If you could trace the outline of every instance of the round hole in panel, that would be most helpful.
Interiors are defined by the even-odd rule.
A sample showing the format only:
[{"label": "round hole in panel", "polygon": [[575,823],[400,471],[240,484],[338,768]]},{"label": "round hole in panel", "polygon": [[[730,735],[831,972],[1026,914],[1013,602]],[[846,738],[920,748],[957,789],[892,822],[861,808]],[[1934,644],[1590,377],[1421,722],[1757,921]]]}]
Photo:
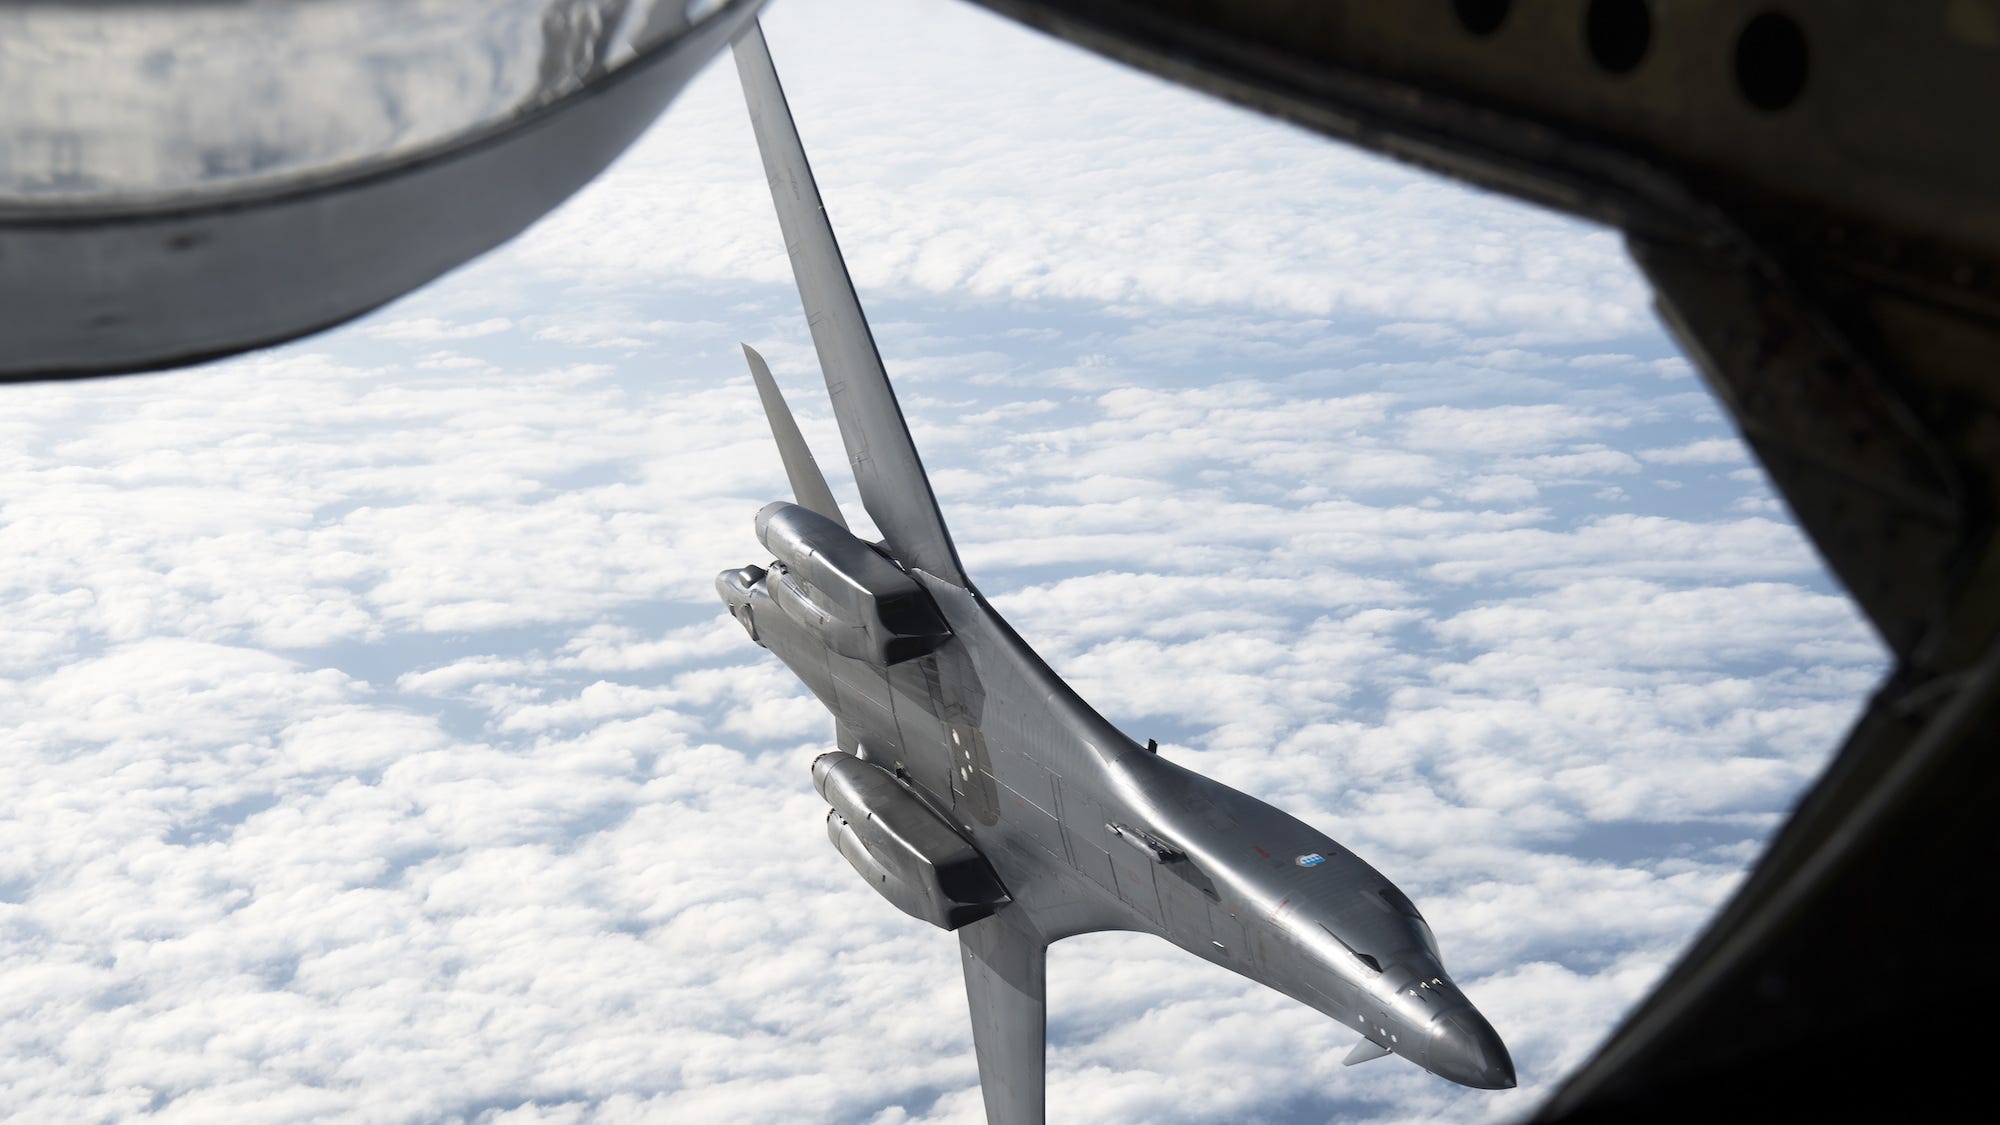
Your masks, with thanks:
[{"label": "round hole in panel", "polygon": [[1483,37],[1493,34],[1505,22],[1511,7],[1510,0],[1453,0],[1453,10],[1461,26],[1473,35]]},{"label": "round hole in panel", "polygon": [[1645,0],[1590,0],[1585,15],[1585,42],[1592,59],[1607,73],[1624,74],[1635,69],[1643,59],[1650,45],[1651,23],[1649,8]]},{"label": "round hole in panel", "polygon": [[1792,18],[1780,12],[1766,11],[1750,19],[1738,37],[1735,54],[1735,74],[1740,91],[1753,106],[1766,111],[1781,110],[1793,103],[1804,89],[1810,68],[1809,52],[1803,31]]}]

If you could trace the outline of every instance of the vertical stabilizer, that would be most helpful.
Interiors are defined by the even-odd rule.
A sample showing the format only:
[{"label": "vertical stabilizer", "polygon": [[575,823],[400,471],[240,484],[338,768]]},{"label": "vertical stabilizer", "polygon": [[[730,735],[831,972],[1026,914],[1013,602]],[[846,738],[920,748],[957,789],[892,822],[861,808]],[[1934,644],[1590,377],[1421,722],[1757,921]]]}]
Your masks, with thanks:
[{"label": "vertical stabilizer", "polygon": [[904,565],[962,587],[968,585],[844,264],[759,26],[754,24],[735,42],[734,56],[791,263],[846,450],[864,507],[884,537],[886,548]]},{"label": "vertical stabilizer", "polygon": [[848,526],[763,357],[746,343],[742,346],[797,503],[823,516],[844,528]]}]

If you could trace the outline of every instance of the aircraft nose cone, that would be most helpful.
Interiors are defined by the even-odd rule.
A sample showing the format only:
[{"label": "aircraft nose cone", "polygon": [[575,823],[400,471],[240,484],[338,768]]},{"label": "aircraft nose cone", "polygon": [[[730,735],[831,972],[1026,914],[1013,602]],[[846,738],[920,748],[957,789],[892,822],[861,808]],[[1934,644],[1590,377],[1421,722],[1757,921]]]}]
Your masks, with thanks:
[{"label": "aircraft nose cone", "polygon": [[1428,1069],[1441,1076],[1470,1087],[1485,1089],[1507,1089],[1516,1086],[1516,1074],[1508,1051],[1490,1024],[1475,1011],[1468,1008],[1443,1014],[1433,1024]]}]

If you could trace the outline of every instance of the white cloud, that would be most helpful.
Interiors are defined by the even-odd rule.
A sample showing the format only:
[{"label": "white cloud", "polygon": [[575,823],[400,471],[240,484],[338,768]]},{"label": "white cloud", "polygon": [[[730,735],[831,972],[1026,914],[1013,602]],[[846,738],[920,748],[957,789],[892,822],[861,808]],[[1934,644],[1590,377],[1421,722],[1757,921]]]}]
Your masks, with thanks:
[{"label": "white cloud", "polygon": [[1478,476],[1457,489],[1457,494],[1463,498],[1474,503],[1526,503],[1535,500],[1541,491],[1534,481],[1522,476],[1510,474]]},{"label": "white cloud", "polygon": [[1606,475],[1633,473],[1640,470],[1639,462],[1630,454],[1598,445],[1584,445],[1563,453],[1544,454],[1532,457],[1504,459],[1498,463],[1502,469],[1544,480],[1577,480]]},{"label": "white cloud", "polygon": [[1503,454],[1534,452],[1562,439],[1591,436],[1625,427],[1624,419],[1581,412],[1559,404],[1540,404],[1466,408],[1451,406],[1430,407],[1413,412],[1407,419],[1405,440],[1415,448]]},{"label": "white cloud", "polygon": [[[806,766],[832,739],[827,713],[716,609],[710,576],[762,556],[749,517],[785,487],[735,341],[759,343],[836,479],[836,439],[726,62],[609,175],[530,236],[372,319],[297,347],[171,376],[6,389],[0,778],[13,796],[0,838],[0,1039],[11,1062],[0,1104],[12,1116],[376,1120],[740,1120],[970,1121],[980,1112],[953,943],[875,899],[826,844]],[[1553,1086],[1676,955],[1838,737],[1881,665],[1880,650],[1787,523],[1738,511],[1740,474],[1683,473],[1681,491],[1560,488],[1739,460],[1738,447],[1654,330],[1613,236],[1461,191],[1171,91],[963,8],[779,5],[769,18],[776,53],[948,516],[981,587],[1090,701],[1167,752],[1330,830],[1413,891],[1458,973],[1513,1046],[1524,1090],[1467,1092],[1394,1061],[1341,1068],[1352,1034],[1285,999],[1137,935],[1093,935],[1054,951],[1050,1090],[1074,1120],[1473,1120],[1515,1117]],[[870,35],[865,68],[840,42]]]},{"label": "white cloud", "polygon": [[1745,460],[1745,450],[1740,440],[1726,437],[1703,439],[1675,447],[1639,450],[1637,456],[1650,463],[1673,465],[1735,465]]},{"label": "white cloud", "polygon": [[366,335],[377,339],[400,342],[429,342],[470,339],[506,332],[513,327],[513,321],[505,317],[493,317],[470,323],[456,323],[436,317],[419,317],[375,322],[360,330]]}]

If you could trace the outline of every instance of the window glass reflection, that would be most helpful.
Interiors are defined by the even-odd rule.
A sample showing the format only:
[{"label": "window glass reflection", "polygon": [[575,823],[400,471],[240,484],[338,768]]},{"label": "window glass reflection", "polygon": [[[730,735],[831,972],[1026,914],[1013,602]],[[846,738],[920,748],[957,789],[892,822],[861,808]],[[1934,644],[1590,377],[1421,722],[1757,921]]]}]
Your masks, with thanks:
[{"label": "window glass reflection", "polygon": [[688,0],[314,0],[286,3],[153,2],[0,4],[0,205],[71,205],[234,190],[282,179],[333,173],[410,154],[489,128],[568,95],[686,26]]}]

